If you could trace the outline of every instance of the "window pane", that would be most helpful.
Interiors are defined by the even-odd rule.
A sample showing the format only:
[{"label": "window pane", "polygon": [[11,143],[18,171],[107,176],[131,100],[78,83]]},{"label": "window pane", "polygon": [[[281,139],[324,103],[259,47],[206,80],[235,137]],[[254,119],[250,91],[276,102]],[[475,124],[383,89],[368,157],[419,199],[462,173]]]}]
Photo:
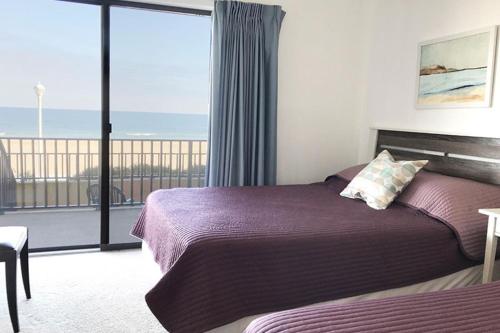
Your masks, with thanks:
[{"label": "window pane", "polygon": [[[49,0],[5,0],[0,2],[0,211],[0,225],[24,225],[30,227],[30,248],[91,244],[97,244],[99,240],[99,211],[91,190],[98,183],[100,120],[100,7]],[[36,95],[35,84],[40,97]]]},{"label": "window pane", "polygon": [[111,11],[111,121],[113,125],[110,164],[112,183],[112,207],[110,219],[110,239],[112,243],[124,243],[138,240],[129,236],[130,227],[136,220],[140,209],[149,192],[162,188],[203,186],[208,132],[208,109],[210,38],[211,21],[210,17],[113,7]]}]

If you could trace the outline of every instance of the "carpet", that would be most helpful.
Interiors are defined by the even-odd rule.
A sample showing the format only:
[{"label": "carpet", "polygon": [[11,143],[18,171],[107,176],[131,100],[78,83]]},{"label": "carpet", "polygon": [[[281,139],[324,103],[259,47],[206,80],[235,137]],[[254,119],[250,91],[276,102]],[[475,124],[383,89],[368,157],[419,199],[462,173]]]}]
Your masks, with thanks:
[{"label": "carpet", "polygon": [[[35,254],[30,257],[30,267],[32,299],[26,301],[19,268],[18,272],[18,308],[21,333],[83,333],[87,332],[98,333],[152,333],[165,331],[148,309],[144,299],[145,293],[154,286],[161,276],[159,269],[138,250],[128,250],[124,251],[42,254]],[[0,263],[0,332],[12,332],[6,297],[4,265]]]}]

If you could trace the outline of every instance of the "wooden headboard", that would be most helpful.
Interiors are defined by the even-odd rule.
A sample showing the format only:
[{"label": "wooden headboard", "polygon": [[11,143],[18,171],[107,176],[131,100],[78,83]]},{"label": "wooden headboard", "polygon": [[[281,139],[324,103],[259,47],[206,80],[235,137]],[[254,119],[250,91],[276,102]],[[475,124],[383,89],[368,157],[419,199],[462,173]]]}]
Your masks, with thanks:
[{"label": "wooden headboard", "polygon": [[430,160],[425,169],[431,171],[447,175],[471,179],[487,183],[500,185],[500,138],[492,138],[435,134],[408,132],[400,131],[378,130],[376,154],[386,149],[397,159],[405,160],[424,159]]}]

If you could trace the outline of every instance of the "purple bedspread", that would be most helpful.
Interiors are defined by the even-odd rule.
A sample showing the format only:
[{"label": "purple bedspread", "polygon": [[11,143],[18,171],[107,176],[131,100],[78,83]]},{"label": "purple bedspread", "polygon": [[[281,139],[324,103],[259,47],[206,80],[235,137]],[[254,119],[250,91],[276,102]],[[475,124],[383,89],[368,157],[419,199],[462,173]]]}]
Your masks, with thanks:
[{"label": "purple bedspread", "polygon": [[429,333],[434,332],[473,333],[500,332],[500,282],[452,290],[361,302],[343,305],[319,305],[275,313],[253,320],[244,333],[300,333],[304,332],[313,333],[386,333],[400,332]]},{"label": "purple bedspread", "polygon": [[[480,260],[484,257],[487,229],[487,217],[477,211],[482,208],[500,207],[500,186],[478,182],[462,178],[448,176],[422,170],[396,200],[397,202],[417,209],[447,224],[456,234],[463,252],[467,257],[473,260]],[[358,165],[341,171],[338,176],[349,181],[365,166]],[[496,253],[500,255],[500,245]]]},{"label": "purple bedspread", "polygon": [[132,233],[147,242],[165,275],[145,297],[151,310],[170,333],[198,333],[226,324],[246,316],[288,309],[309,304],[417,283],[446,275],[476,264],[462,254],[453,231],[444,224],[412,208],[396,204],[385,210],[375,211],[362,202],[341,197],[339,193],[348,183],[344,180],[333,176],[328,182],[309,185],[264,187],[177,189],[157,191],[151,194]]}]

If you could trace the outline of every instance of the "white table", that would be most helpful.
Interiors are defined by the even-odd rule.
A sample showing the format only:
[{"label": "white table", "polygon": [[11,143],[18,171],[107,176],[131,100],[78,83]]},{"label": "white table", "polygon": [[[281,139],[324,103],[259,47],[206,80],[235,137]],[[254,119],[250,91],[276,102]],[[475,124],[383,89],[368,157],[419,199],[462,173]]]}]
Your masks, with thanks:
[{"label": "white table", "polygon": [[493,271],[496,253],[497,245],[497,237],[500,237],[500,208],[498,209],[480,209],[479,213],[486,215],[490,218],[488,220],[487,237],[484,263],[482,283],[488,283],[492,281]]}]

